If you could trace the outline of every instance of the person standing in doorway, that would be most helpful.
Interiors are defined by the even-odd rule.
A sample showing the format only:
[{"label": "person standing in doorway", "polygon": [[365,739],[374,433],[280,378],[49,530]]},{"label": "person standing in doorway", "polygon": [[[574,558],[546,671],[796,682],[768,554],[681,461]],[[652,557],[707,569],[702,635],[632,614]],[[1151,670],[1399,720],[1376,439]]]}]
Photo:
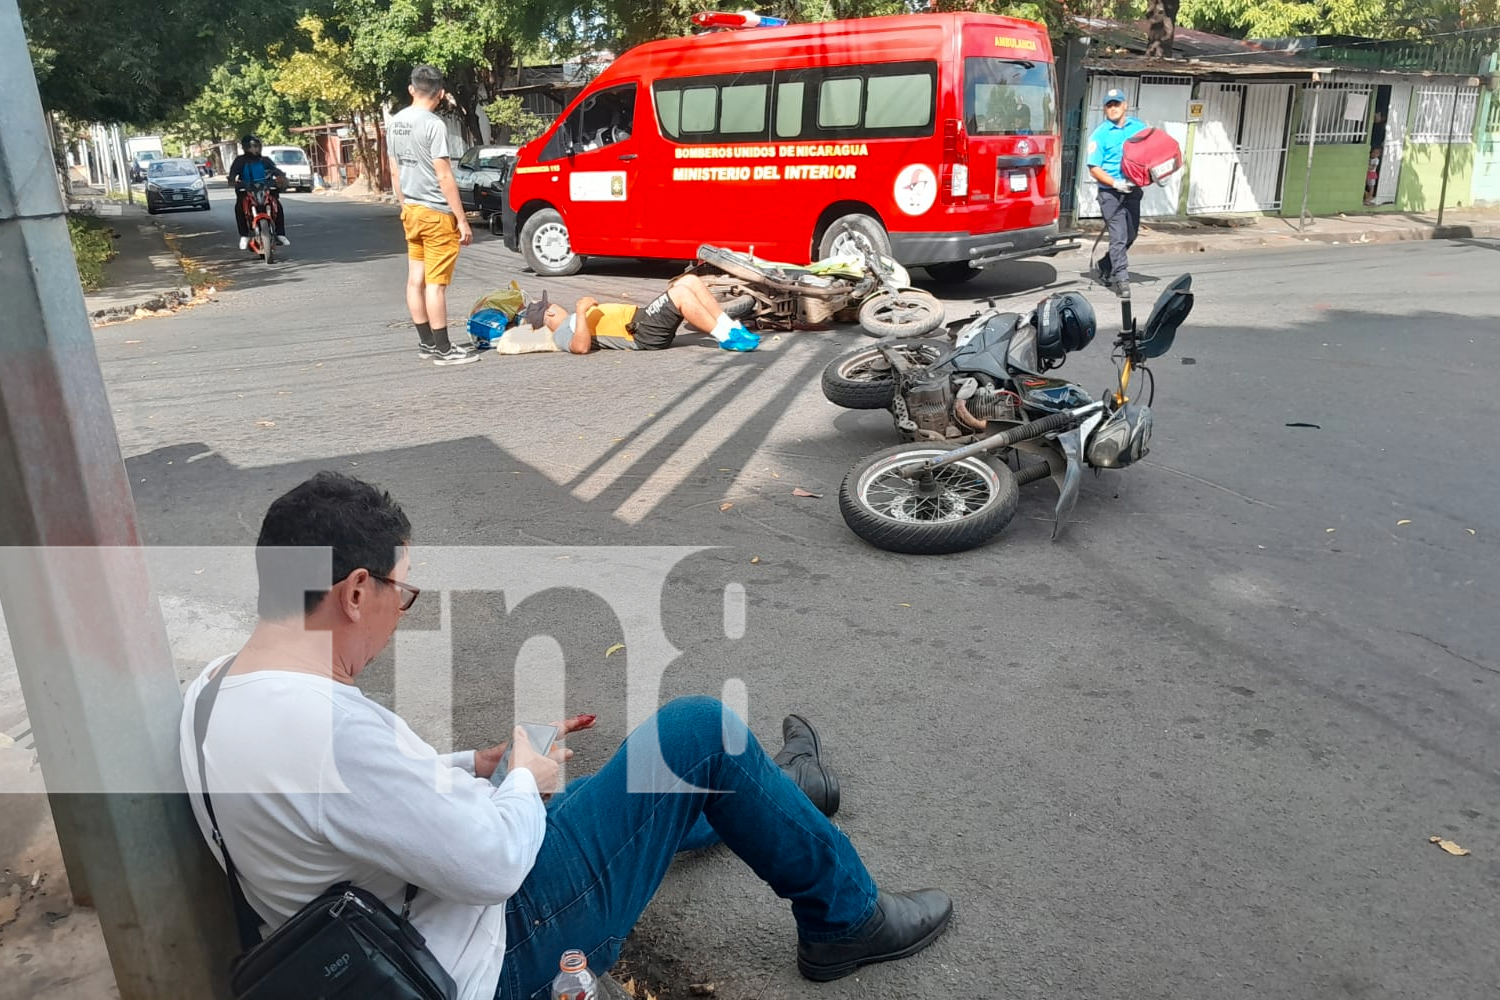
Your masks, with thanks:
[{"label": "person standing in doorway", "polygon": [[1123,296],[1127,296],[1129,287],[1128,252],[1139,233],[1142,192],[1125,178],[1121,169],[1125,142],[1146,128],[1145,123],[1131,115],[1125,93],[1119,89],[1111,89],[1105,94],[1103,103],[1105,119],[1093,132],[1089,141],[1087,162],[1091,175],[1099,184],[1098,198],[1104,223],[1109,235],[1109,254],[1094,264],[1099,280]]},{"label": "person standing in doorway", "polygon": [[465,364],[479,360],[478,352],[451,344],[447,331],[446,290],[451,281],[460,249],[473,241],[451,167],[447,124],[434,112],[446,98],[443,74],[433,66],[423,64],[412,70],[409,88],[412,104],[392,118],[389,127],[392,169],[408,252],[407,304],[419,338],[419,356],[441,366]]}]

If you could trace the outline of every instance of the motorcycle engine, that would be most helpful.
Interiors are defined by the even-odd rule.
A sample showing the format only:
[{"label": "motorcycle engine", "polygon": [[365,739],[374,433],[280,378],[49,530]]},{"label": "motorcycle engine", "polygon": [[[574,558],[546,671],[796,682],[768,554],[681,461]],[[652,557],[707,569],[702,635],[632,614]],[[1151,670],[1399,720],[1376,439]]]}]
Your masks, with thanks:
[{"label": "motorcycle engine", "polygon": [[945,375],[912,382],[904,387],[903,394],[909,419],[916,426],[915,437],[924,440],[947,440],[950,436],[951,421],[950,416],[953,393],[950,378]]}]

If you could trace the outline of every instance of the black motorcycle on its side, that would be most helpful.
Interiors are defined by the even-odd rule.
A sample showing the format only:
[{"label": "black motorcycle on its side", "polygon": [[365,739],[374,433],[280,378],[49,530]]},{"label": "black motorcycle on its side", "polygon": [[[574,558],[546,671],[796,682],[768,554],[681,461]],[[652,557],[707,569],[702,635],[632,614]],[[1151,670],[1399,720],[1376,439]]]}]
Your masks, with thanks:
[{"label": "black motorcycle on its side", "polygon": [[[1128,298],[1122,302],[1122,331],[1114,342],[1118,381],[1097,400],[1075,383],[1046,374],[1094,339],[1096,323],[1091,305],[1077,291],[1049,295],[1029,316],[989,309],[950,329],[953,339],[886,340],[836,360],[824,371],[823,390],[830,402],[852,409],[890,408],[904,443],[866,458],[847,474],[840,491],[840,510],[852,531],[880,549],[911,554],[941,554],[973,549],[999,535],[1016,513],[1020,485],[1050,477],[1059,489],[1053,533],[1055,539],[1077,499],[1083,468],[1120,469],[1148,453],[1155,383],[1147,362],[1166,354],[1194,302],[1190,275],[1182,275],[1163,291],[1142,331],[1132,317]],[[1144,403],[1129,395],[1140,376],[1147,384]]]}]

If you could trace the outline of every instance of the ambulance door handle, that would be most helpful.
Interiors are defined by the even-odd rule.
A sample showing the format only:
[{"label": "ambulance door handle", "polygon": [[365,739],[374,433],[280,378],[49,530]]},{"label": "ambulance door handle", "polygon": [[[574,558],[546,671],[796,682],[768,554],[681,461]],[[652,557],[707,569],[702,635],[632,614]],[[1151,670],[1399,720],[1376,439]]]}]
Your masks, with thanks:
[{"label": "ambulance door handle", "polygon": [[621,161],[632,161],[636,159],[638,154],[630,153],[620,154],[618,158]]}]

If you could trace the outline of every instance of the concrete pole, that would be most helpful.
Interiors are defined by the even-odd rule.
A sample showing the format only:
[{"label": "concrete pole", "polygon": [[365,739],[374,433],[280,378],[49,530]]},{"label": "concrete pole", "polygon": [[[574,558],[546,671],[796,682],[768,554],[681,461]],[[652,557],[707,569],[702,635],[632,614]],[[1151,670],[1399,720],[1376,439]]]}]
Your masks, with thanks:
[{"label": "concrete pole", "polygon": [[1304,182],[1304,188],[1301,209],[1299,215],[1299,232],[1304,232],[1306,227],[1311,177],[1319,117],[1320,97],[1322,92],[1321,77],[1314,73],[1312,78],[1315,84],[1312,113],[1312,126],[1309,133],[1309,141]]},{"label": "concrete pole", "polygon": [[69,876],[84,887],[97,909],[122,1000],[227,997],[227,965],[235,938],[223,874],[201,840],[182,787],[176,746],[182,701],[165,630],[140,547],[133,503],[96,354],[52,165],[48,136],[16,0],[0,0],[0,153],[0,297],[7,311],[0,329],[0,598]]}]

